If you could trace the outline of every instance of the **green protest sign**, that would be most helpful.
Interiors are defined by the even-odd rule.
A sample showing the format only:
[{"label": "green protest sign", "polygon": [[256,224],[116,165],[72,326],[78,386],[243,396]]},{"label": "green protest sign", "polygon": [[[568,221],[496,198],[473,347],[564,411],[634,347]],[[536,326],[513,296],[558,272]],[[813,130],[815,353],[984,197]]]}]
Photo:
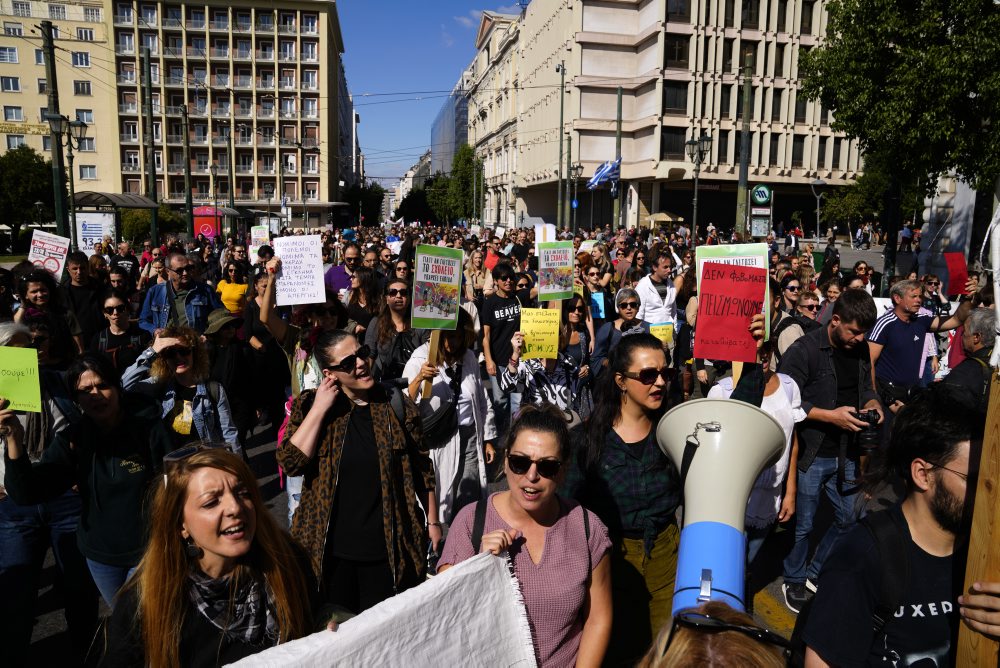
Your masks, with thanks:
[{"label": "green protest sign", "polygon": [[457,328],[464,255],[463,250],[427,245],[417,246],[414,268],[415,279],[413,285],[411,324],[414,329],[432,329],[453,330]]}]

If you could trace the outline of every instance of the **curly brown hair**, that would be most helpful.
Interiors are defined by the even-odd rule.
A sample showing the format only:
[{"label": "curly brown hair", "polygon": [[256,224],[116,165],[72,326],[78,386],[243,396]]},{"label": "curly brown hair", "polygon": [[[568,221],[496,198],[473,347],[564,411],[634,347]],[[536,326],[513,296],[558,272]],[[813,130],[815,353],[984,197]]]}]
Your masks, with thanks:
[{"label": "curly brown hair", "polygon": [[[209,358],[207,349],[197,331],[189,327],[181,326],[169,326],[160,332],[159,338],[176,338],[192,350],[192,368],[196,382],[201,382],[207,379],[209,371]],[[173,379],[174,371],[170,364],[159,355],[153,362],[149,375],[158,382],[164,383]]]}]

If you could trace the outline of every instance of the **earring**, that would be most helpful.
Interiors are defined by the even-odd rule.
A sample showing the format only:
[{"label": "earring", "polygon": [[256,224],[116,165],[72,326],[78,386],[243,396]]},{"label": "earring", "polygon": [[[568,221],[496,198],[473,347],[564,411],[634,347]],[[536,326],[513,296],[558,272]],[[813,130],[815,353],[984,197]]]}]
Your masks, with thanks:
[{"label": "earring", "polygon": [[198,559],[202,558],[204,554],[202,549],[195,544],[190,537],[185,544],[185,553],[188,558],[193,559]]}]

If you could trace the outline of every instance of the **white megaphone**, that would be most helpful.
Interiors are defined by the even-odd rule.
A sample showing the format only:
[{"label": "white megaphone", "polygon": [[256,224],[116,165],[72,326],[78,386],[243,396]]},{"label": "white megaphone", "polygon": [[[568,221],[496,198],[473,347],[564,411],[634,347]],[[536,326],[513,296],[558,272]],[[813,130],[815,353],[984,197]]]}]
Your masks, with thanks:
[{"label": "white megaphone", "polygon": [[746,544],[743,521],[752,484],[765,467],[784,451],[785,436],[781,427],[770,415],[749,403],[728,399],[701,399],[683,403],[661,417],[656,433],[659,446],[681,472],[684,520],[680,541],[672,613],[712,600],[723,601],[735,609],[744,611]]}]

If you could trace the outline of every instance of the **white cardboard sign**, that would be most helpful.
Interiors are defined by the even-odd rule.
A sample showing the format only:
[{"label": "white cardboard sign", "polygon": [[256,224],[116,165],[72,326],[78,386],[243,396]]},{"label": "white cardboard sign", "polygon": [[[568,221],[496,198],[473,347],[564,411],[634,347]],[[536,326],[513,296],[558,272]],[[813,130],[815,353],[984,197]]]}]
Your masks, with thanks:
[{"label": "white cardboard sign", "polygon": [[281,271],[277,274],[276,293],[276,306],[324,303],[326,299],[322,258],[322,243],[320,235],[299,236],[278,237],[273,240],[275,255],[281,259]]},{"label": "white cardboard sign", "polygon": [[70,239],[35,229],[33,234],[27,259],[31,261],[37,266],[48,270],[59,281],[62,275],[70,245]]}]

